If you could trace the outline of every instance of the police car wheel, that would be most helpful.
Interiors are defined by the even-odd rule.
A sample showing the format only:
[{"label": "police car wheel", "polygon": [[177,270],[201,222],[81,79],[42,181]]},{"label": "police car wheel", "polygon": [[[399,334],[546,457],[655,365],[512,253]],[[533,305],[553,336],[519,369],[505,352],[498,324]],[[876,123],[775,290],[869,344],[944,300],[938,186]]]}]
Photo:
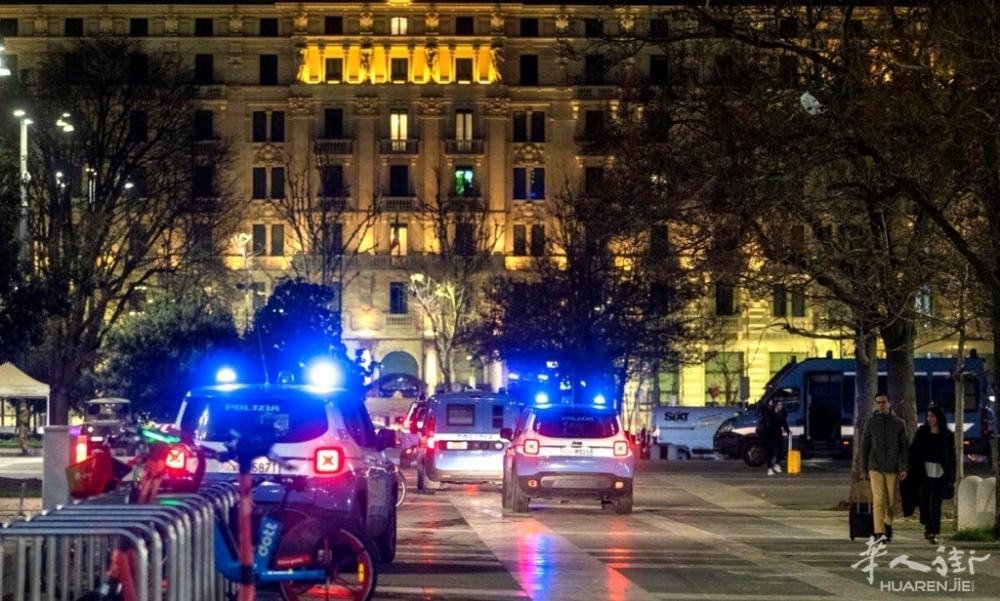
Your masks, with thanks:
[{"label": "police car wheel", "polygon": [[621,515],[628,515],[632,513],[633,509],[633,497],[631,493],[627,494],[629,495],[616,498],[614,503],[615,507],[615,513]]},{"label": "police car wheel", "polygon": [[393,562],[396,556],[397,544],[397,515],[394,507],[390,512],[387,526],[382,534],[374,538],[374,542],[379,554],[380,563],[389,563]]},{"label": "police car wheel", "polygon": [[441,484],[432,480],[427,476],[422,464],[418,463],[417,470],[417,488],[421,491],[432,491],[441,489]]},{"label": "police car wheel", "polygon": [[502,507],[504,509],[512,509],[512,503],[510,497],[510,488],[506,474],[503,477],[501,493]]},{"label": "police car wheel", "polygon": [[516,472],[513,472],[511,477],[512,485],[512,508],[515,513],[527,513],[529,509],[530,498],[522,493],[518,484],[517,483],[517,476]]}]

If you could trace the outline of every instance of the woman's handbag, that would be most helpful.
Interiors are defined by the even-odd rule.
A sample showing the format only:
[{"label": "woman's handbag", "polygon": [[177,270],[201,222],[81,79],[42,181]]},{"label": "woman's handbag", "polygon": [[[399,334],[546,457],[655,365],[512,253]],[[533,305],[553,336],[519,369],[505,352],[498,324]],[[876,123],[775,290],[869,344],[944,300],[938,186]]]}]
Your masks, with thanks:
[{"label": "woman's handbag", "polygon": [[955,487],[954,483],[946,483],[942,489],[942,499],[945,500],[953,499],[955,496]]}]

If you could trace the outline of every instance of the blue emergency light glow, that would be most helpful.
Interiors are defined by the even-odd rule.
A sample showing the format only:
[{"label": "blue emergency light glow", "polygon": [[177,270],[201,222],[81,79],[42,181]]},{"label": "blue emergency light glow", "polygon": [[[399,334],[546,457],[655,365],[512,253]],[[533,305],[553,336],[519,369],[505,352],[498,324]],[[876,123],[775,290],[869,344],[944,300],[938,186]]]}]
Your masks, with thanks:
[{"label": "blue emergency light glow", "polygon": [[237,378],[236,372],[232,368],[224,367],[219,369],[216,375],[216,381],[221,384],[225,384],[232,383],[236,382]]},{"label": "blue emergency light glow", "polygon": [[330,362],[326,361],[318,361],[309,367],[307,371],[307,381],[312,385],[325,388],[333,387],[339,383],[340,379],[340,373],[336,366]]},{"label": "blue emergency light glow", "polygon": [[541,392],[535,395],[535,403],[541,405],[548,404],[549,401],[547,393]]},{"label": "blue emergency light glow", "polygon": [[606,402],[605,396],[598,394],[594,399],[594,403],[597,405],[604,405]]}]

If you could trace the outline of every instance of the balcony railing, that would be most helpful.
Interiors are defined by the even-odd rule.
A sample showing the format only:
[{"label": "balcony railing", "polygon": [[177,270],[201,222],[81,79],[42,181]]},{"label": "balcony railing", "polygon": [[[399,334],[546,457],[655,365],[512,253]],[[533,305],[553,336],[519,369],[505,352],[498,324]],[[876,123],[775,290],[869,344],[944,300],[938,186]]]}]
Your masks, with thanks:
[{"label": "balcony railing", "polygon": [[724,331],[733,331],[738,329],[740,320],[739,316],[714,316],[714,322],[717,328]]},{"label": "balcony railing", "polygon": [[446,146],[445,153],[451,155],[479,155],[483,154],[483,147],[484,145],[482,140],[453,140],[446,140]]},{"label": "balcony railing", "polygon": [[321,139],[316,141],[316,150],[317,154],[330,155],[349,155],[353,154],[353,140],[349,139]]},{"label": "balcony railing", "polygon": [[328,197],[321,197],[318,199],[319,203],[319,208],[324,211],[342,211],[346,210],[348,203],[348,196],[330,196]]},{"label": "balcony railing", "polygon": [[404,154],[413,155],[418,154],[418,140],[414,139],[385,139],[380,141],[380,154]]},{"label": "balcony railing", "polygon": [[208,140],[197,140],[192,143],[192,151],[194,155],[211,155],[217,153],[219,146],[219,140],[213,139]]},{"label": "balcony railing", "polygon": [[607,154],[606,142],[602,140],[600,134],[593,133],[574,137],[577,145],[577,150],[579,155],[594,155],[603,156]]},{"label": "balcony railing", "polygon": [[384,211],[408,211],[413,210],[415,202],[415,197],[411,196],[384,196],[383,201]]},{"label": "balcony railing", "polygon": [[581,85],[574,88],[576,99],[583,100],[607,100],[617,98],[618,94],[618,87],[609,85]]},{"label": "balcony railing", "polygon": [[223,99],[226,95],[226,86],[220,85],[203,85],[197,87],[197,97],[201,99]]},{"label": "balcony railing", "polygon": [[412,316],[408,314],[388,314],[386,317],[386,325],[389,327],[400,327],[411,326],[413,322]]},{"label": "balcony railing", "polygon": [[452,212],[459,212],[480,211],[483,207],[483,201],[478,191],[468,194],[459,195],[453,191],[449,197],[447,203],[447,209]]}]

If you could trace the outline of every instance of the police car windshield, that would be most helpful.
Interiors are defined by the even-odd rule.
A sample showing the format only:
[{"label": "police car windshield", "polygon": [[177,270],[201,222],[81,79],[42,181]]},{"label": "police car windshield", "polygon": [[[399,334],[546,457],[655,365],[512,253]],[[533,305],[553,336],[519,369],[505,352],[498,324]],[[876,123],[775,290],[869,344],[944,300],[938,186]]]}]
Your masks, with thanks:
[{"label": "police car windshield", "polygon": [[280,442],[291,443],[308,441],[323,436],[328,426],[325,405],[320,401],[312,402],[302,399],[260,398],[249,396],[241,396],[232,398],[188,398],[181,421],[182,432],[193,432],[197,439],[212,442],[226,442],[232,439],[232,431],[248,433],[273,423],[274,433]]},{"label": "police car windshield", "polygon": [[539,435],[555,438],[606,438],[616,435],[619,430],[618,422],[615,414],[608,412],[589,411],[582,408],[561,408],[543,411],[539,411],[534,422],[534,429]]}]

